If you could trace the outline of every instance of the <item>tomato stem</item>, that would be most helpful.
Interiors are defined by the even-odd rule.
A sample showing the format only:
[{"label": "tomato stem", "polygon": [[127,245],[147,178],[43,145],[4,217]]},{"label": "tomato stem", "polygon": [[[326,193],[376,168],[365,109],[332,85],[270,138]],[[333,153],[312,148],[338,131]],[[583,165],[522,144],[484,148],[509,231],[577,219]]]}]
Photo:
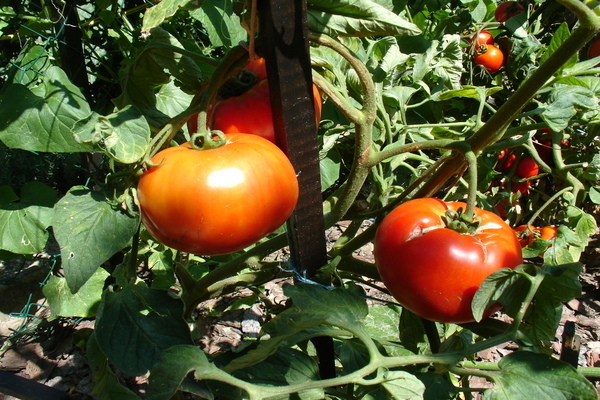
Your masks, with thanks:
[{"label": "tomato stem", "polygon": [[227,140],[225,135],[222,131],[216,130],[209,131],[202,131],[195,134],[191,137],[190,143],[193,148],[197,150],[208,150],[217,148],[223,146]]}]

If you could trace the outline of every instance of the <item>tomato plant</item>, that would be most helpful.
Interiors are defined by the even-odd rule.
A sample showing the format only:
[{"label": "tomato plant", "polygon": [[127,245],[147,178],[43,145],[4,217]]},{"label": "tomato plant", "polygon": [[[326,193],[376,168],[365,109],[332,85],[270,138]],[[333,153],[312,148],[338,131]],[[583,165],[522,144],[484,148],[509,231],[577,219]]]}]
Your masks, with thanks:
[{"label": "tomato plant", "polygon": [[471,302],[476,291],[487,276],[502,268],[513,268],[522,263],[521,250],[512,229],[494,213],[475,208],[477,227],[468,232],[454,231],[448,221],[451,213],[465,208],[466,204],[459,202],[446,202],[433,198],[423,198],[409,201],[395,208],[379,225],[374,243],[375,261],[383,282],[398,302],[418,315],[434,321],[460,323],[472,322]]},{"label": "tomato plant", "polygon": [[226,143],[214,149],[197,150],[188,143],[163,150],[153,157],[152,162],[155,166],[148,169],[140,178],[138,185],[138,197],[141,211],[142,221],[151,234],[162,243],[176,249],[200,255],[226,254],[241,250],[272,232],[282,225],[294,210],[298,196],[298,185],[294,169],[281,150],[261,137],[245,134],[226,135]]},{"label": "tomato plant", "polygon": [[524,6],[520,2],[516,1],[506,1],[500,3],[497,7],[494,13],[494,16],[497,22],[501,22],[502,23],[515,16],[524,12],[525,10]]},{"label": "tomato plant", "polygon": [[495,73],[503,66],[504,62],[504,56],[502,52],[499,48],[494,45],[487,45],[483,46],[479,46],[479,47],[473,58],[475,64],[481,66],[491,73]]}]

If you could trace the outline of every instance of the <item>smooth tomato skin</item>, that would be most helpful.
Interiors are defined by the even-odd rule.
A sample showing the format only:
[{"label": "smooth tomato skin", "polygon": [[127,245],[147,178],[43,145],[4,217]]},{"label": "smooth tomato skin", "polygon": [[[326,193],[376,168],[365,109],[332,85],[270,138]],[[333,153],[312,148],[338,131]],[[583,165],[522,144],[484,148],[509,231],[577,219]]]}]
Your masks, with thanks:
[{"label": "smooth tomato skin", "polygon": [[189,143],[165,149],[152,158],[153,167],[144,172],[140,178],[137,189],[143,223],[152,236],[160,242],[175,249],[203,256],[226,254],[244,249],[280,227],[294,210],[298,197],[298,184],[295,171],[288,159],[277,146],[258,136],[246,134],[226,135],[227,143],[219,148],[207,150],[192,149]]},{"label": "smooth tomato skin", "polygon": [[[445,227],[442,217],[447,211],[466,207],[465,203],[457,202],[447,203],[435,198],[422,198],[409,201],[399,206],[383,219],[378,228],[374,242],[375,262],[383,282],[399,303],[419,316],[434,321],[450,323],[465,323],[475,321],[470,307],[474,294],[486,277],[497,270],[505,267],[513,268],[522,263],[521,248],[513,231],[501,218],[492,212],[476,209],[476,215],[482,219],[481,227],[473,234],[462,234]],[[486,315],[494,312],[494,307]]]},{"label": "smooth tomato skin", "polygon": [[504,63],[504,56],[502,52],[499,48],[494,45],[486,45],[481,47],[481,52],[475,54],[473,60],[475,64],[484,67],[488,72],[492,73],[496,72],[501,68]]},{"label": "smooth tomato skin", "polygon": [[[588,48],[587,55],[588,59],[594,58],[600,56],[600,39],[598,39],[591,43],[589,47]],[[600,65],[599,63],[597,66]]]},{"label": "smooth tomato skin", "polygon": [[476,45],[490,45],[494,44],[494,38],[490,32],[486,30],[482,30],[471,38],[471,44]]},{"label": "smooth tomato skin", "polygon": [[531,157],[523,157],[518,161],[515,173],[521,178],[530,178],[539,174],[540,170],[539,171],[539,166],[535,160]]},{"label": "smooth tomato skin", "polygon": [[505,22],[509,19],[525,11],[524,6],[517,1],[507,1],[499,4],[495,11],[494,16],[497,22],[501,22],[501,23]]}]

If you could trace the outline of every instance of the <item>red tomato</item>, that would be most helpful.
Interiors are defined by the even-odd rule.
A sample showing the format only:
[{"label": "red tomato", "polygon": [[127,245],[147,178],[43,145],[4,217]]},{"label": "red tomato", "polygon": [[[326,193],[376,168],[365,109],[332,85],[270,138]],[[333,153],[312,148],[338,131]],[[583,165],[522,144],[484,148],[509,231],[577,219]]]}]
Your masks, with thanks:
[{"label": "red tomato", "polygon": [[518,182],[513,185],[512,188],[513,193],[519,192],[520,193],[524,195],[525,194],[529,193],[529,192],[531,188],[531,181],[527,180],[529,181],[522,182]]},{"label": "red tomato", "polygon": [[539,228],[531,225],[520,225],[514,229],[515,234],[522,248],[534,242],[536,239],[551,240],[556,237],[558,231],[556,227],[552,226],[547,226]]},{"label": "red tomato", "polygon": [[513,166],[515,161],[516,161],[517,157],[511,150],[505,149],[500,152],[498,157],[498,161],[496,165],[496,170],[505,172],[510,171]]},{"label": "red tomato", "polygon": [[[217,100],[209,112],[208,126],[214,130],[219,130],[227,134],[232,133],[249,133],[263,137],[275,143],[275,137],[269,91],[268,82],[266,78],[266,67],[264,59],[260,58],[249,63],[245,68],[254,73],[259,81],[240,95]],[[316,85],[313,85],[313,94],[316,125],[320,122],[322,107],[321,97]],[[197,115],[192,115],[187,123],[189,133],[192,134],[198,131]]]},{"label": "red tomato", "polygon": [[505,22],[509,19],[525,11],[525,9],[523,5],[516,1],[506,1],[499,4],[495,11],[494,15],[497,22],[501,22],[501,23]]},{"label": "red tomato", "polygon": [[[474,320],[471,308],[471,302],[476,291],[487,276],[502,268],[513,268],[522,263],[521,248],[511,228],[496,214],[476,208],[476,217],[482,221],[480,225],[473,233],[461,233],[447,228],[443,218],[447,211],[466,207],[465,203],[457,202],[448,203],[434,198],[420,198],[403,203],[384,218],[378,228],[374,242],[375,262],[383,282],[399,303],[421,317],[439,322],[466,323]],[[486,315],[494,311],[494,306]]]},{"label": "red tomato", "polygon": [[[594,58],[600,56],[600,39],[598,39],[591,43],[589,47],[588,48],[587,55],[588,59]],[[597,66],[600,65],[599,63]]]},{"label": "red tomato", "polygon": [[494,45],[483,45],[485,46],[480,46],[481,52],[476,53],[474,56],[474,63],[483,67],[489,72],[492,73],[497,72],[502,66],[504,62],[504,56],[502,52],[499,48]]},{"label": "red tomato", "polygon": [[515,173],[521,178],[530,178],[539,174],[539,166],[532,157],[523,157],[518,161]]},{"label": "red tomato", "polygon": [[471,38],[471,44],[476,45],[490,45],[494,44],[494,38],[490,32],[486,30],[482,30]]},{"label": "red tomato", "polygon": [[238,251],[256,242],[281,226],[294,210],[298,197],[298,183],[294,169],[287,157],[279,148],[267,140],[255,135],[243,134],[226,135],[227,142],[223,146],[208,150],[192,149],[189,143],[165,149],[152,158],[153,167],[144,172],[138,183],[138,198],[141,210],[142,221],[149,232],[160,242],[175,249],[200,255],[217,255]]}]

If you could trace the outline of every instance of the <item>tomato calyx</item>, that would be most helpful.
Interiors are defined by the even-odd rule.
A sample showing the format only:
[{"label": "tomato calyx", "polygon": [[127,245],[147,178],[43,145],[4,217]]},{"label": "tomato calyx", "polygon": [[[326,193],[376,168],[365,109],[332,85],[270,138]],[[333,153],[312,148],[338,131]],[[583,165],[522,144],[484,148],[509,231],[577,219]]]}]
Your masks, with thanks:
[{"label": "tomato calyx", "polygon": [[246,69],[243,69],[236,75],[227,80],[218,90],[218,97],[221,99],[226,99],[232,97],[237,97],[241,95],[247,91],[255,85],[259,80],[258,76],[253,72]]},{"label": "tomato calyx", "polygon": [[214,130],[210,131],[206,130],[206,131],[195,133],[191,138],[190,143],[192,147],[197,150],[207,150],[214,149],[218,148],[222,146],[227,142],[227,138],[223,132],[218,130]]},{"label": "tomato calyx", "polygon": [[469,216],[461,207],[457,210],[447,210],[445,214],[441,217],[445,224],[447,228],[460,233],[465,234],[470,234],[475,233],[481,224],[481,219],[475,216]]}]

